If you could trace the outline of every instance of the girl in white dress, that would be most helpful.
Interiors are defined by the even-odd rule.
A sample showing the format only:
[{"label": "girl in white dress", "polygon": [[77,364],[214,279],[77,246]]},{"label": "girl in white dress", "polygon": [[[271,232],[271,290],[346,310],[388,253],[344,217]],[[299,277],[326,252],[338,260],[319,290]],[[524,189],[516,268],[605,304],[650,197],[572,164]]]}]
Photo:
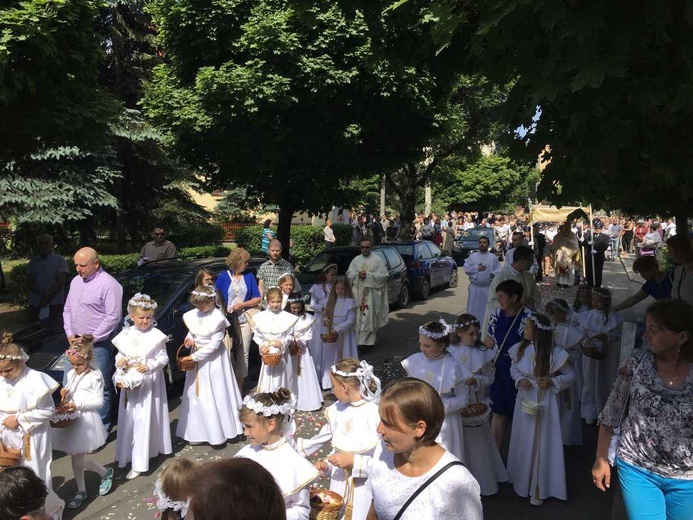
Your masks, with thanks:
[{"label": "girl in white dress", "polygon": [[[581,399],[581,413],[587,424],[594,424],[605,405],[615,380],[620,359],[620,344],[622,317],[611,311],[611,292],[605,288],[597,288],[592,291],[592,309],[575,315],[575,322],[582,330],[584,338],[583,343],[583,387]],[[602,359],[593,358],[595,350],[600,350]],[[590,346],[590,351],[584,348]]]},{"label": "girl in white dress", "polygon": [[324,331],[324,312],[332,285],[337,273],[337,264],[327,264],[323,269],[316,283],[310,288],[309,292],[311,297],[310,306],[314,313],[314,321],[312,337],[308,344],[312,356],[315,364],[316,371],[320,381],[324,372],[324,365],[322,361],[323,355],[323,347],[322,335]]},{"label": "girl in white dress", "polygon": [[71,344],[65,353],[72,368],[68,373],[65,387],[60,390],[62,404],[60,412],[64,414],[79,414],[68,427],[52,429],[53,449],[63,451],[71,456],[72,467],[78,491],[67,503],[67,509],[78,509],[87,496],[84,474],[86,469],[100,475],[99,496],[106,495],[111,489],[114,472],[113,468],[106,468],[86,455],[102,446],[107,438],[107,432],[99,414],[99,410],[103,403],[103,394],[104,382],[100,371],[91,365],[93,358],[93,337],[85,334]]},{"label": "girl in white dress", "polygon": [[325,410],[326,423],[317,435],[311,439],[298,438],[296,446],[299,453],[308,456],[316,452],[327,442],[331,442],[333,450],[327,460],[318,461],[315,465],[321,472],[330,472],[330,489],[344,497],[348,496],[347,485],[353,489],[353,519],[364,519],[370,506],[371,496],[365,485],[370,470],[371,458],[379,441],[377,430],[379,420],[377,400],[380,394],[380,381],[373,373],[373,369],[367,362],[354,359],[345,359],[331,367],[332,389],[338,401]]},{"label": "girl in white dress", "polygon": [[284,429],[291,422],[296,403],[295,398],[286,388],[280,388],[276,392],[255,394],[254,396],[246,396],[240,415],[244,426],[244,433],[250,443],[238,452],[234,457],[251,459],[260,464],[272,474],[283,495],[286,507],[286,520],[308,520],[310,512],[310,494],[307,486],[320,475],[317,469],[298,453],[287,441],[284,435]]},{"label": "girl in white dress", "polygon": [[288,301],[289,296],[294,290],[295,286],[295,282],[294,275],[290,273],[283,273],[278,280],[277,284],[280,289],[282,293],[282,308],[285,308]]},{"label": "girl in white dress", "polygon": [[52,438],[49,423],[55,409],[52,394],[60,385],[47,375],[26,367],[27,354],[14,343],[10,333],[4,332],[0,344],[0,439],[5,446],[22,450],[20,464],[33,470],[35,474],[43,480],[48,490],[47,509],[52,518],[60,518],[64,504],[52,490],[51,466],[52,460]]},{"label": "girl in white dress", "polygon": [[206,442],[212,445],[221,445],[241,434],[242,428],[238,415],[241,402],[241,395],[224,346],[222,342],[229,323],[215,304],[215,287],[199,286],[192,293],[189,301],[196,308],[183,314],[183,320],[189,331],[184,343],[192,352],[181,360],[195,362],[195,368],[187,372],[176,435],[194,444]]},{"label": "girl in white dress", "polygon": [[182,457],[169,462],[156,480],[154,492],[154,498],[156,498],[156,507],[161,513],[161,520],[182,520],[187,514],[192,490],[191,487],[191,482],[194,471],[200,467],[199,463],[193,460]]},{"label": "girl in white dress", "polygon": [[553,345],[553,326],[546,316],[530,313],[523,332],[523,340],[510,349],[511,365],[511,375],[519,390],[514,411],[507,467],[510,480],[516,493],[523,497],[529,496],[531,505],[540,506],[547,497],[555,497],[563,500],[567,499],[564,457],[559,412],[558,393],[570,386],[576,375],[569,361],[567,351]]},{"label": "girl in white dress", "polygon": [[332,331],[338,335],[335,342],[323,342],[323,352],[322,359],[323,363],[322,384],[323,389],[331,389],[331,367],[342,359],[351,358],[358,359],[358,347],[354,328],[357,304],[353,298],[350,282],[346,276],[338,276],[335,280],[326,305],[323,323],[325,331]]},{"label": "girl in white dress", "polygon": [[546,312],[555,327],[554,338],[555,344],[568,352],[570,362],[576,373],[575,380],[570,387],[559,394],[561,428],[564,445],[583,445],[580,403],[582,388],[582,366],[583,362],[581,348],[581,342],[583,334],[580,328],[572,322],[573,315],[567,302],[562,299],[554,299],[546,304]]},{"label": "girl in white dress", "polygon": [[290,376],[290,380],[295,378],[297,389],[297,410],[302,411],[316,411],[322,407],[323,399],[316,371],[308,344],[312,336],[314,321],[313,315],[306,313],[305,304],[301,293],[292,293],[289,297],[285,310],[298,317],[291,334],[292,340],[289,348],[291,356],[298,359],[294,365],[296,369]]},{"label": "girl in white dress", "polygon": [[[469,388],[471,403],[482,403],[489,405],[488,387],[493,383],[495,376],[494,362],[496,351],[480,342],[480,321],[472,315],[466,313],[459,316],[454,326],[454,331],[448,351],[471,375],[466,382]],[[480,484],[481,495],[488,496],[498,493],[498,482],[508,481],[508,474],[490,430],[490,424],[488,420],[478,426],[463,426],[464,440],[463,447],[465,465]]]},{"label": "girl in white dress", "polygon": [[258,346],[261,355],[268,353],[282,353],[282,358],[279,364],[271,366],[262,363],[256,392],[273,392],[282,387],[288,387],[290,383],[289,372],[293,368],[293,364],[290,360],[289,346],[292,341],[291,334],[294,326],[297,322],[298,318],[282,309],[282,293],[279,288],[273,287],[268,290],[266,295],[267,309],[254,315],[255,326],[253,339]]},{"label": "girl in white dress", "polygon": [[450,343],[450,337],[447,324],[439,322],[431,321],[419,327],[419,347],[421,352],[414,354],[402,361],[402,366],[408,375],[427,382],[437,390],[444,404],[445,416],[438,441],[443,447],[464,462],[463,437],[463,429],[460,411],[470,403],[470,394],[467,382],[472,375],[467,368],[463,366],[446,350]]},{"label": "girl in white dress", "polygon": [[118,351],[115,361],[117,369],[114,379],[114,384],[121,387],[118,415],[118,428],[115,458],[121,468],[131,462],[131,470],[125,477],[130,480],[149,470],[150,459],[161,454],[171,454],[172,448],[168,404],[165,382],[164,368],[169,362],[166,349],[167,336],[154,326],[153,316],[158,304],[146,294],[137,293],[128,301],[128,312],[132,327],[127,320],[123,330],[112,340]]}]

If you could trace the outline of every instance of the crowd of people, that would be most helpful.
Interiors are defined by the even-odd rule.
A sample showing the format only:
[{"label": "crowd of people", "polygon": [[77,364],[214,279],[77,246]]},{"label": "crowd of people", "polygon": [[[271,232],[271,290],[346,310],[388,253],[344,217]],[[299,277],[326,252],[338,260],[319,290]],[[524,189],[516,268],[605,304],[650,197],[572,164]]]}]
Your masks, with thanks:
[{"label": "crowd of people", "polygon": [[[268,259],[255,276],[246,272],[249,254],[239,247],[227,257],[227,270],[217,274],[200,268],[183,321],[189,332],[174,361],[166,356],[166,336],[157,329],[153,319],[158,302],[139,292],[128,301],[126,326],[121,328],[122,287],[100,267],[96,251],[85,247],[73,255],[77,273],[62,307],[68,362],[57,408],[51,396],[60,384],[26,366],[26,355],[7,333],[0,344],[0,416],[2,445],[18,454],[19,469],[3,473],[11,489],[28,488],[26,507],[9,497],[0,506],[29,518],[60,518],[62,502],[51,488],[52,449],[59,449],[70,456],[77,490],[65,506],[78,510],[88,496],[84,475],[87,470],[99,475],[98,495],[110,493],[115,469],[98,463],[87,455],[104,444],[112,422],[110,401],[119,393],[115,461],[130,481],[149,471],[151,458],[172,453],[172,433],[191,444],[218,446],[244,438],[249,442],[231,460],[204,464],[178,457],[165,465],[154,490],[163,518],[227,518],[231,510],[247,518],[308,518],[312,507],[322,507],[336,495],[352,519],[482,518],[481,497],[497,494],[501,482],[510,482],[516,493],[538,507],[548,498],[568,499],[563,445],[582,445],[582,424],[600,424],[599,443],[592,478],[602,491],[610,486],[609,441],[616,436],[615,460],[631,520],[645,519],[644,496],[650,512],[663,511],[673,520],[683,520],[693,507],[693,427],[693,370],[693,311],[688,273],[693,267],[693,253],[688,236],[672,235],[667,242],[676,267],[672,274],[660,272],[656,256],[640,256],[633,267],[647,281],[639,293],[615,305],[611,291],[597,283],[596,268],[577,288],[574,303],[558,298],[544,302],[537,282],[553,270],[558,285],[572,287],[581,281],[580,259],[596,257],[604,222],[595,220],[593,237],[581,221],[527,230],[524,221],[492,216],[472,224],[509,228],[501,241],[504,263],[490,251],[491,243],[485,236],[463,267],[470,278],[467,309],[454,323],[425,322],[418,329],[419,352],[401,362],[407,376],[384,390],[372,366],[358,357],[387,321],[386,271],[378,264],[367,235],[359,237],[361,252],[344,276],[337,276],[337,265],[327,265],[310,292],[310,314],[290,263],[281,257],[282,244],[267,235]],[[648,307],[644,348],[636,348],[619,369],[622,316],[617,312],[649,296],[660,301]],[[176,362],[186,374],[177,429],[171,432],[163,369],[169,362]],[[315,412],[323,407],[325,390],[332,393],[337,401],[325,409],[325,425],[312,439],[296,436],[295,411]],[[41,282],[53,292],[42,296],[42,308],[65,290],[64,266],[46,251],[42,258],[56,273]],[[262,360],[257,387],[246,385],[250,344],[257,344]],[[619,221],[618,243],[609,238],[604,251],[627,252],[625,231]],[[310,486],[321,474],[329,477],[329,488],[311,500]],[[325,444],[332,448],[326,459],[307,461]],[[223,500],[209,500],[215,490],[225,489]],[[430,223],[426,217],[417,232],[426,234]],[[536,254],[540,236],[547,242]]]}]

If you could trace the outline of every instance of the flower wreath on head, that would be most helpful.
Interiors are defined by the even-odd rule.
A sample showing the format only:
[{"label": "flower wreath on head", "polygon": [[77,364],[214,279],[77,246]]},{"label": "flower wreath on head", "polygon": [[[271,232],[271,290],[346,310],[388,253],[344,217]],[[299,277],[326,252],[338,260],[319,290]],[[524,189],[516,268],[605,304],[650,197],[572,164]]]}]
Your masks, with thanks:
[{"label": "flower wreath on head", "polygon": [[71,347],[65,351],[64,354],[66,356],[74,356],[85,360],[90,359],[88,355],[81,352],[75,348]]},{"label": "flower wreath on head", "polygon": [[[216,293],[215,292],[209,293],[209,292],[193,290],[191,293],[192,295],[200,297],[205,297],[210,299],[214,299],[216,297]],[[206,286],[209,287],[213,287],[211,286]]]},{"label": "flower wreath on head", "polygon": [[161,478],[156,479],[154,494],[156,498],[156,506],[161,512],[171,508],[173,511],[180,512],[182,517],[186,517],[190,503],[190,498],[185,501],[173,501],[161,490]]},{"label": "flower wreath on head", "polygon": [[147,294],[144,294],[137,292],[128,302],[127,308],[130,309],[137,308],[141,308],[149,310],[155,310],[158,306],[157,302]]},{"label": "flower wreath on head", "polygon": [[289,400],[281,404],[277,404],[265,405],[258,401],[254,400],[253,396],[247,395],[243,400],[243,406],[251,410],[257,414],[260,414],[267,418],[277,415],[283,415],[288,421],[291,418],[296,408],[297,401],[296,396],[292,393]]},{"label": "flower wreath on head", "polygon": [[418,330],[419,334],[434,340],[439,341],[445,338],[450,334],[451,330],[455,330],[456,326],[450,326],[441,318],[439,321],[443,328],[443,332],[437,332],[431,331],[425,328],[425,326],[420,326]]},{"label": "flower wreath on head", "polygon": [[287,299],[287,303],[291,304],[294,303],[304,303],[304,301],[302,293],[298,293],[297,292],[298,296],[291,298],[291,297]]},{"label": "flower wreath on head", "polygon": [[551,323],[547,325],[540,323],[535,313],[531,312],[527,312],[527,318],[532,321],[533,324],[537,329],[545,331],[555,331],[555,325]]},{"label": "flower wreath on head", "polygon": [[0,354],[0,360],[17,361],[24,361],[24,362],[28,361],[29,357],[24,350],[20,348],[19,350],[19,354],[17,355],[4,354]]},{"label": "flower wreath on head", "polygon": [[460,323],[456,323],[450,327],[454,330],[456,330],[463,329],[470,326],[475,326],[479,327],[481,326],[480,321],[476,318],[474,317]]},{"label": "flower wreath on head", "polygon": [[[373,367],[364,360],[361,360],[359,366],[355,372],[345,372],[337,369],[333,364],[330,370],[333,374],[347,378],[355,377],[359,379],[360,387],[360,392],[363,398],[369,401],[378,401],[381,393],[381,380],[374,374]],[[374,392],[370,390],[370,382],[374,382],[376,386],[376,391]]]}]

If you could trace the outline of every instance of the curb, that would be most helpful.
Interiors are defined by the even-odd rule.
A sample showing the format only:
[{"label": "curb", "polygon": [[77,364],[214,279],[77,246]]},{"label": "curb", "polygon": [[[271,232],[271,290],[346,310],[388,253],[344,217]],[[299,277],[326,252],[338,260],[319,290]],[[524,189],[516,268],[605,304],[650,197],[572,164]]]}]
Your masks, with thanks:
[{"label": "curb", "polygon": [[619,254],[618,258],[620,262],[623,267],[626,274],[631,282],[638,282],[638,280],[634,277],[632,269],[632,265],[633,263],[628,256],[628,261],[627,259],[628,264],[627,266],[623,259]]}]

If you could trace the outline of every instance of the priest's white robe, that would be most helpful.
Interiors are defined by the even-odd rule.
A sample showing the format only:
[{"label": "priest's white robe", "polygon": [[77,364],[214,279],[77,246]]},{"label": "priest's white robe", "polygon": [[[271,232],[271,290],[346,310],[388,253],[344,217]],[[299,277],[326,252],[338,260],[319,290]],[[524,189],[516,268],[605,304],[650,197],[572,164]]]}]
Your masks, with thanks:
[{"label": "priest's white robe", "polygon": [[[358,345],[375,345],[376,335],[378,329],[385,326],[388,322],[389,303],[387,285],[388,271],[384,261],[377,254],[372,253],[367,256],[359,255],[351,261],[347,274],[352,287],[354,298],[358,306],[356,316],[356,331]],[[365,272],[367,276],[363,280],[359,278],[359,272]]]},{"label": "priest's white robe", "polygon": [[500,263],[496,255],[489,252],[484,253],[480,252],[474,252],[465,260],[463,268],[470,281],[468,291],[468,296],[466,312],[474,316],[481,321],[484,318],[486,306],[488,301],[488,292],[492,279],[492,274],[500,270]]}]

